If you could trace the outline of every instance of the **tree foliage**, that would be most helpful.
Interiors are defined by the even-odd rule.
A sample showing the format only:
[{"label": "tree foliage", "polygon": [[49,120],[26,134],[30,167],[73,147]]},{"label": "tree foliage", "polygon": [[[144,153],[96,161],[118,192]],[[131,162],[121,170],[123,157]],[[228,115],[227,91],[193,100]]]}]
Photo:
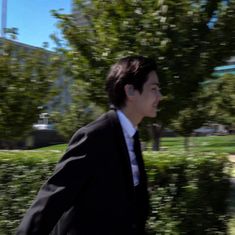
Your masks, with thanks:
[{"label": "tree foliage", "polygon": [[56,128],[60,134],[66,138],[67,140],[71,138],[75,131],[85,125],[97,118],[102,113],[102,109],[97,106],[86,98],[86,89],[84,89],[84,84],[80,81],[75,83],[74,83],[72,87],[71,88],[71,93],[72,101],[71,103],[66,109],[63,113],[59,112],[53,112],[51,116],[52,119],[55,124]]},{"label": "tree foliage", "polygon": [[200,127],[204,124],[215,123],[223,124],[229,127],[235,123],[235,76],[230,74],[226,74],[223,76],[209,81],[201,84],[200,94],[192,98],[192,103],[185,109],[181,111],[176,119],[172,121],[171,126],[172,128],[182,135],[188,137],[192,134],[193,130]]},{"label": "tree foliage", "polygon": [[225,75],[219,78],[215,81],[212,81],[204,87],[206,93],[211,97],[210,104],[210,111],[209,113],[211,120],[222,124],[230,126],[235,123],[235,75],[229,74],[225,74]]},{"label": "tree foliage", "polygon": [[[164,126],[168,125],[181,114],[187,113],[189,118],[193,110],[189,111],[190,107],[194,107],[194,114],[199,111],[195,109],[201,105],[197,103],[197,96],[200,92],[202,82],[210,79],[215,67],[224,64],[235,52],[235,0],[226,1],[222,0],[200,1],[182,0],[178,1],[166,0],[132,0],[104,1],[94,0],[90,1],[82,0],[74,0],[74,14],[67,15],[54,12],[55,16],[59,19],[59,26],[68,42],[68,49],[67,58],[71,61],[73,77],[88,83],[87,93],[92,101],[98,105],[107,108],[107,99],[104,89],[104,79],[111,64],[119,58],[126,55],[139,54],[154,58],[158,64],[158,72],[164,97],[161,103],[158,121]],[[190,129],[198,124],[191,121]],[[182,124],[186,124],[185,120],[178,119]],[[200,116],[200,112],[196,115]]]},{"label": "tree foliage", "polygon": [[36,122],[40,111],[38,107],[44,104],[50,96],[49,94],[55,77],[56,77],[56,72],[53,68],[52,61],[53,56],[50,57],[43,49],[39,49],[25,48],[9,40],[1,40],[0,63],[0,139],[1,141],[9,144],[23,138],[32,127],[32,124]]}]

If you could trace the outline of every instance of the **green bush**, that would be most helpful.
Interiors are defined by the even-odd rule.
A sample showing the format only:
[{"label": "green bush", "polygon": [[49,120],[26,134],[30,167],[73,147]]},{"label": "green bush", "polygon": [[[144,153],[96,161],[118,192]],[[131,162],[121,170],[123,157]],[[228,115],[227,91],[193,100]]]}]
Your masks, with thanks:
[{"label": "green bush", "polygon": [[218,156],[212,153],[203,154],[195,153],[186,155],[182,153],[174,154],[165,153],[157,154],[146,153],[145,159],[149,180],[151,195],[151,214],[148,222],[149,234],[165,234],[184,235],[223,234],[227,234],[227,228],[228,216],[227,209],[230,187],[229,173],[231,168],[226,156]]},{"label": "green bush", "polygon": [[51,173],[55,165],[56,158],[51,156],[53,153],[40,152],[36,153],[32,151],[10,152],[1,152],[0,155],[0,235],[10,235],[15,234],[15,229],[19,224],[22,217],[26,210],[31,204],[37,192],[42,184],[45,180]]},{"label": "green bush", "polygon": [[[227,214],[227,203],[229,191],[229,172],[230,166],[225,156],[195,154],[185,156],[185,154],[157,153],[145,152],[145,158],[146,166],[149,178],[149,187],[151,194],[151,214],[148,223],[149,234],[153,235],[158,234],[191,234],[226,234]],[[48,151],[35,152],[31,151],[22,151],[17,153],[13,152],[0,152],[0,235],[7,235],[15,234],[15,229],[18,225],[23,215],[32,202],[38,190],[47,177],[50,175],[61,153],[57,153]]]}]

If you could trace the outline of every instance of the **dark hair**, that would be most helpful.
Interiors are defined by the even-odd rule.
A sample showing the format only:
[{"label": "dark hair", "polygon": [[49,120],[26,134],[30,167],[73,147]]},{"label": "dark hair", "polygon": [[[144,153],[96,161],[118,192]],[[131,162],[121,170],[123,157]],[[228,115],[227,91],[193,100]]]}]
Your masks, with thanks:
[{"label": "dark hair", "polygon": [[147,81],[148,75],[151,71],[157,71],[157,66],[154,60],[141,56],[129,56],[119,60],[117,63],[112,66],[108,74],[106,84],[106,90],[108,94],[111,104],[118,108],[124,106],[126,101],[126,96],[124,88],[125,84],[131,84],[137,90],[142,94],[144,83]]}]

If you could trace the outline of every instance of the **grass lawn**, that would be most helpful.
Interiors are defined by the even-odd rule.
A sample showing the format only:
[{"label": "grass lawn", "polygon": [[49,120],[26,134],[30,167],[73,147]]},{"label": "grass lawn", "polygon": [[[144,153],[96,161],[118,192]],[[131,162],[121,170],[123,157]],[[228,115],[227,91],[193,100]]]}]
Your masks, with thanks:
[{"label": "grass lawn", "polygon": [[37,150],[48,151],[48,150],[51,151],[57,151],[64,152],[67,146],[67,144],[61,144],[57,145],[54,145],[50,146],[37,149]]},{"label": "grass lawn", "polygon": [[[195,137],[191,137],[190,140],[190,150],[194,151],[203,152],[213,152],[226,153],[235,154],[235,135],[230,135],[226,136],[217,136]],[[166,137],[161,139],[161,148],[168,151],[184,150],[184,138],[182,137]],[[66,148],[67,144],[62,144],[60,145],[55,145],[42,148],[39,149],[42,150],[48,150],[53,151],[51,150],[64,151]]]},{"label": "grass lawn", "polygon": [[[235,154],[235,135],[230,135],[226,136],[216,136],[196,137],[191,137],[190,140],[190,150],[194,151],[205,152],[215,152],[226,153]],[[166,138],[162,138],[161,145],[161,147],[170,151],[183,150],[184,150],[184,138],[182,137],[168,137]]]}]

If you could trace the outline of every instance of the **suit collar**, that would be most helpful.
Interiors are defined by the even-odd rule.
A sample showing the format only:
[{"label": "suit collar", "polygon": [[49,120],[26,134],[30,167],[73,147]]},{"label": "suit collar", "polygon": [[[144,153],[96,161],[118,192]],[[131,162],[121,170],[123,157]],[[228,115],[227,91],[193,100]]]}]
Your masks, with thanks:
[{"label": "suit collar", "polygon": [[121,110],[117,110],[117,114],[121,125],[123,130],[124,130],[129,137],[133,137],[136,132],[136,129],[131,122]]}]

